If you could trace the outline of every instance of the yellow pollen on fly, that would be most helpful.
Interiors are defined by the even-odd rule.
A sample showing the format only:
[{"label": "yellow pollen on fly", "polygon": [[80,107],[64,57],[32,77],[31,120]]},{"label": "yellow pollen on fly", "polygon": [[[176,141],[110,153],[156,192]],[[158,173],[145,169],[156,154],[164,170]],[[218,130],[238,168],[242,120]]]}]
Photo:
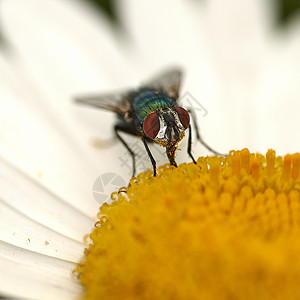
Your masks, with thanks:
[{"label": "yellow pollen on fly", "polygon": [[113,204],[103,204],[100,210],[99,219],[90,237],[92,241],[85,253],[85,257],[76,270],[85,289],[84,299],[217,299],[300,299],[299,279],[300,275],[300,176],[300,153],[277,157],[274,150],[269,150],[265,156],[260,154],[251,154],[247,148],[240,151],[231,151],[227,157],[199,157],[196,164],[182,164],[176,168],[168,164],[158,168],[158,175],[154,178],[152,169],[131,179],[130,186],[112,194]]}]

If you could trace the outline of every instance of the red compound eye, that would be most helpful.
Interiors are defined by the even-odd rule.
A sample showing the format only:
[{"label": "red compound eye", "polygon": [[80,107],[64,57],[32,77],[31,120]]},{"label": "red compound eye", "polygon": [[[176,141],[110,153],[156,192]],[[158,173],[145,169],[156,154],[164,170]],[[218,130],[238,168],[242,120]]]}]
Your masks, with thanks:
[{"label": "red compound eye", "polygon": [[175,109],[177,112],[180,120],[182,124],[185,128],[189,128],[188,127],[190,123],[190,117],[187,111],[184,109],[180,107],[175,107]]},{"label": "red compound eye", "polygon": [[145,119],[143,125],[143,129],[145,133],[149,138],[153,139],[155,138],[159,131],[160,127],[159,117],[158,117],[157,113],[150,113]]}]

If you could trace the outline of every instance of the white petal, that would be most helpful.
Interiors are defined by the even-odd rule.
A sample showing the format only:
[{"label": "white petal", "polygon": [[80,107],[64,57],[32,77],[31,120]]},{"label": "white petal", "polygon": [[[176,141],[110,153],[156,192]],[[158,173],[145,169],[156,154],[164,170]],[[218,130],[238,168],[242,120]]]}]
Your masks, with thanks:
[{"label": "white petal", "polygon": [[121,16],[129,33],[137,47],[140,58],[142,63],[141,67],[145,69],[154,72],[166,65],[183,63],[185,65],[194,61],[195,55],[202,55],[202,48],[200,48],[203,36],[199,36],[199,32],[198,28],[194,28],[190,18],[190,5],[182,1],[163,1],[139,2],[129,0],[118,3],[121,7]]},{"label": "white petal", "polygon": [[[121,48],[114,37],[114,33],[105,18],[100,16],[82,2],[69,0],[64,1],[54,0],[46,0],[42,2],[37,0],[30,0],[25,3],[14,0],[3,3],[2,9],[4,32],[22,60],[33,80],[37,80],[41,84],[40,89],[47,89],[47,93],[59,93],[67,94],[74,91],[81,92],[85,89],[113,88],[120,77],[122,83],[132,72]],[[56,87],[55,91],[51,91],[50,87]],[[49,82],[45,79],[54,80]]]},{"label": "white petal", "polygon": [[0,155],[34,179],[42,184],[55,194],[88,215],[93,216],[99,205],[92,198],[91,191],[93,182],[98,175],[98,171],[93,164],[76,143],[69,137],[67,132],[55,119],[55,118],[43,104],[38,102],[28,94],[30,90],[24,89],[23,83],[9,68],[5,61],[0,57],[1,74],[0,87],[0,116],[2,124],[0,131]]},{"label": "white petal", "polygon": [[59,259],[36,253],[1,242],[0,243],[0,263],[1,267],[0,280],[0,289],[1,293],[10,296],[29,299],[76,299],[81,292],[81,287],[78,282],[73,276],[72,271],[76,268],[76,264]]},{"label": "white petal", "polygon": [[75,241],[47,228],[28,218],[7,205],[0,200],[0,205],[1,209],[0,214],[1,221],[0,236],[1,241],[32,251],[70,261],[77,262],[82,256],[84,248],[84,244]]},{"label": "white petal", "polygon": [[53,299],[59,295],[58,299],[73,299],[77,298],[81,288],[72,273],[82,256],[85,246],[82,242],[83,235],[89,232],[93,221],[89,219],[44,189],[24,175],[0,160],[0,187],[1,191],[0,202],[0,217],[1,221],[0,232],[0,262],[1,266],[0,283],[0,292],[14,297],[38,299]]},{"label": "white petal", "polygon": [[227,148],[236,149],[247,147],[252,148],[255,144],[255,140],[258,129],[254,121],[256,117],[256,88],[265,57],[268,50],[269,35],[272,17],[274,18],[275,12],[273,7],[267,5],[267,1],[253,0],[245,1],[228,0],[224,1],[208,1],[207,12],[208,16],[207,20],[208,34],[210,38],[209,42],[218,70],[217,84],[219,93],[216,98],[211,101],[208,117],[205,121],[204,126],[216,127],[210,112],[213,112],[216,120],[222,120],[222,123],[218,123],[216,132],[214,134],[221,143],[227,145]]},{"label": "white petal", "polygon": [[80,242],[84,241],[82,237],[90,231],[95,221],[87,217],[83,214],[57,197],[56,195],[45,189],[25,175],[19,172],[11,166],[0,160],[0,187],[1,193],[0,197],[3,203],[34,221],[43,225],[65,236]]},{"label": "white petal", "polygon": [[299,82],[300,74],[300,34],[300,24],[299,19],[295,18],[289,25],[284,34],[278,34],[277,38],[273,40],[272,51],[266,61],[266,67],[260,78],[260,84],[258,87],[257,96],[259,108],[257,112],[257,123],[259,127],[265,129],[258,132],[257,139],[257,145],[260,147],[261,151],[265,151],[269,148],[275,148],[278,154],[282,155],[289,153],[299,152],[300,143],[299,138],[300,125],[299,120],[299,110],[300,88]]},{"label": "white petal", "polygon": [[212,49],[216,58],[220,64],[224,73],[224,80],[233,80],[230,76],[234,76],[251,83],[256,78],[253,72],[257,72],[263,60],[263,55],[268,44],[271,25],[276,13],[274,5],[266,5],[271,1],[261,0],[246,0],[242,1],[234,0],[229,0],[221,1],[213,0],[208,2],[207,12],[208,12],[208,25],[211,38]]}]

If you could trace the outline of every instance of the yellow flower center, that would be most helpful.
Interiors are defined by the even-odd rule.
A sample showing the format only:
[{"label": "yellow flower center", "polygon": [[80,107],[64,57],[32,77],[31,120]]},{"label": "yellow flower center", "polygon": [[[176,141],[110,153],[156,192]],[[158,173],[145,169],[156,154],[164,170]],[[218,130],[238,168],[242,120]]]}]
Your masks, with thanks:
[{"label": "yellow flower center", "polygon": [[196,164],[182,164],[177,168],[167,165],[159,168],[157,177],[152,177],[152,171],[145,172],[132,179],[130,187],[112,195],[113,203],[103,205],[100,210],[99,219],[91,236],[93,242],[86,251],[85,260],[78,267],[81,281],[85,288],[85,299],[247,299],[300,299],[299,281],[300,277],[300,243],[298,239],[300,235],[300,154],[287,155],[283,158],[275,156],[275,151],[269,150],[265,156],[258,154],[250,154],[248,148],[241,151],[231,151],[227,157],[200,157]]}]

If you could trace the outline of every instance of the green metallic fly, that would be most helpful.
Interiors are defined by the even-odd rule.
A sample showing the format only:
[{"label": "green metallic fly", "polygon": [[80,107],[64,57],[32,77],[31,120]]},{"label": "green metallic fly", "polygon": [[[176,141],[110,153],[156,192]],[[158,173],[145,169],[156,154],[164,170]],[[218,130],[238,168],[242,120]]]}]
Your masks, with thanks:
[{"label": "green metallic fly", "polygon": [[165,72],[147,83],[136,89],[127,91],[122,93],[79,97],[75,99],[76,102],[115,112],[118,117],[118,122],[114,125],[114,130],[117,137],[130,153],[133,163],[133,171],[132,176],[135,176],[135,154],[120,134],[122,132],[140,137],[142,140],[153,167],[154,175],[156,177],[156,162],[151,153],[147,143],[155,142],[165,147],[170,164],[177,167],[175,160],[175,152],[179,143],[185,135],[186,128],[189,130],[188,145],[187,152],[196,165],[196,161],[191,153],[192,135],[190,121],[190,113],[192,115],[197,138],[208,150],[217,155],[223,155],[215,151],[204,142],[200,136],[198,128],[192,111],[188,111],[178,105],[179,93],[182,77],[182,73],[180,69],[173,69]]}]

